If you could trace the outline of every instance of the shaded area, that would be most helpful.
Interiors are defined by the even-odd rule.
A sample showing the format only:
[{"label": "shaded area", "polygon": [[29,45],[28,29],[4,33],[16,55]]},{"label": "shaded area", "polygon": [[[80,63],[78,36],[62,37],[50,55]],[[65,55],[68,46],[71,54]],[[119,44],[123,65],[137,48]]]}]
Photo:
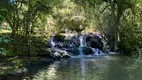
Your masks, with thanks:
[{"label": "shaded area", "polygon": [[1,58],[0,61],[1,62],[0,65],[0,72],[1,70],[0,75],[0,80],[2,79],[3,80],[10,80],[8,79],[12,80],[9,78],[13,78],[18,80],[21,79],[22,76],[29,75],[28,73],[29,71],[33,73],[35,73],[39,70],[43,68],[43,67],[48,65],[52,63],[54,61],[51,59],[49,59],[41,57],[11,57],[13,58],[8,57],[6,58]]},{"label": "shaded area", "polygon": [[15,35],[15,36],[13,39],[10,35],[12,34],[10,33],[2,33],[1,35],[0,33],[0,37],[5,38],[3,39],[8,39],[8,43],[0,43],[1,46],[3,46],[7,52],[6,56],[11,56],[9,57],[14,56],[24,56],[22,57],[27,56],[42,56],[46,57],[45,56],[47,57],[49,54],[46,50],[46,40],[48,39],[44,37],[43,39],[43,36],[38,36],[39,33],[36,33],[36,35],[31,36],[30,44],[27,44],[26,40],[25,42],[25,37],[22,35]]}]

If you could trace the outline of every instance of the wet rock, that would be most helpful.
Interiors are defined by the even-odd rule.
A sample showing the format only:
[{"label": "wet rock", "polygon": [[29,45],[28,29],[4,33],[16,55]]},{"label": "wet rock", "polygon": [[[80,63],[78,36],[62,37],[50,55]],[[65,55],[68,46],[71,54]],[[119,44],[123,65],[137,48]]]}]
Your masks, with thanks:
[{"label": "wet rock", "polygon": [[121,55],[120,54],[119,52],[110,52],[107,54],[115,56],[117,55]]},{"label": "wet rock", "polygon": [[61,57],[61,53],[57,52],[54,52],[52,55],[53,58],[56,59],[60,59]]},{"label": "wet rock", "polygon": [[103,41],[102,43],[101,38],[94,34],[91,34],[86,36],[86,40],[87,46],[94,48],[98,48],[100,50],[104,49],[103,48]]},{"label": "wet rock", "polygon": [[91,48],[87,47],[83,47],[83,51],[85,55],[93,54],[93,52]]},{"label": "wet rock", "polygon": [[65,36],[58,34],[59,35],[55,35],[53,41],[61,42],[65,40]]},{"label": "wet rock", "polygon": [[57,34],[53,36],[52,35],[48,41],[47,40],[46,46],[47,48],[51,48],[53,46],[52,43],[53,41],[55,45],[54,46],[54,47],[62,49],[60,48],[66,48],[79,47],[79,39],[77,35],[72,35],[66,36],[62,34],[58,33],[60,34]]},{"label": "wet rock", "polygon": [[63,54],[65,50],[64,50],[57,48],[52,48],[51,50],[52,54],[54,52],[58,52],[62,55]]},{"label": "wet rock", "polygon": [[51,56],[55,59],[67,58],[71,58],[69,57],[71,56],[67,51],[56,48],[52,49],[51,50]]},{"label": "wet rock", "polygon": [[52,47],[51,42],[51,40],[48,40],[46,43],[46,47],[49,48],[51,48]]},{"label": "wet rock", "polygon": [[[48,42],[50,42],[49,44],[50,48],[52,48],[51,52],[52,56],[57,57],[55,54],[55,52],[59,52],[57,53],[61,55],[60,56],[64,55],[64,51],[71,53],[74,53],[71,55],[76,55],[80,54],[79,51],[79,47],[81,47],[80,45],[84,45],[82,46],[84,48],[82,49],[84,54],[89,55],[89,54],[93,54],[93,52],[91,48],[96,48],[102,51],[103,49],[103,43],[101,37],[102,36],[98,36],[100,35],[89,33],[91,34],[86,34],[80,35],[76,34],[78,35],[73,35],[69,34],[71,35],[63,34],[57,34],[51,37],[51,41]],[[80,39],[80,36],[83,36],[83,43],[81,44],[80,41],[81,43]],[[50,43],[54,43],[54,45],[52,44]]]},{"label": "wet rock", "polygon": [[77,48],[67,48],[66,51],[70,53],[73,53],[73,55],[79,55],[79,49]]},{"label": "wet rock", "polygon": [[70,54],[65,51],[63,55],[62,54],[61,58],[70,58],[72,56]]}]

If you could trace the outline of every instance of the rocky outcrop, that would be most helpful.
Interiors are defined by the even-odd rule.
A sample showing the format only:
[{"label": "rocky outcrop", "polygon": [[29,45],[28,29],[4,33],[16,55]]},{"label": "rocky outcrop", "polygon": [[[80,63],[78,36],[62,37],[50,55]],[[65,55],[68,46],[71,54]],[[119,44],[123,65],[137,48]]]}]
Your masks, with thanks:
[{"label": "rocky outcrop", "polygon": [[75,47],[76,48],[68,48],[64,49],[68,52],[73,54],[71,55],[79,55],[79,49]]},{"label": "rocky outcrop", "polygon": [[70,58],[72,56],[69,54],[70,53],[64,50],[59,49],[55,48],[57,49],[51,49],[50,52],[52,53],[50,53],[53,58],[56,59],[66,58]]},{"label": "rocky outcrop", "polygon": [[79,39],[77,35],[67,36],[62,35],[60,34],[56,34],[58,35],[51,36],[49,40],[47,42],[47,48],[51,48],[52,47],[52,43],[53,41],[55,45],[54,46],[54,47],[62,49],[60,48],[70,48],[79,47]]},{"label": "rocky outcrop", "polygon": [[71,57],[68,52],[65,51],[62,55],[61,58],[70,58]]},{"label": "rocky outcrop", "polygon": [[81,48],[83,52],[83,54],[87,55],[92,54],[94,53],[94,49],[93,51],[92,48],[99,49],[101,52],[103,49],[103,43],[100,36],[99,35],[90,33],[90,34],[79,35],[67,36],[58,34],[50,37],[52,38],[48,41],[47,40],[48,45],[47,43],[48,47],[52,48],[51,49],[51,56],[54,58],[60,59],[61,58],[68,58],[72,56],[70,55],[79,55],[80,53],[79,54],[80,49],[78,48]]},{"label": "rocky outcrop", "polygon": [[98,48],[99,50],[103,50],[103,43],[100,37],[94,34],[90,34],[86,36],[86,42],[88,47],[94,48]]},{"label": "rocky outcrop", "polygon": [[89,55],[94,53],[93,52],[91,48],[87,47],[83,47],[83,51],[85,55]]},{"label": "rocky outcrop", "polygon": [[60,59],[61,57],[61,53],[57,52],[53,52],[55,53],[52,53],[52,57],[55,59]]}]

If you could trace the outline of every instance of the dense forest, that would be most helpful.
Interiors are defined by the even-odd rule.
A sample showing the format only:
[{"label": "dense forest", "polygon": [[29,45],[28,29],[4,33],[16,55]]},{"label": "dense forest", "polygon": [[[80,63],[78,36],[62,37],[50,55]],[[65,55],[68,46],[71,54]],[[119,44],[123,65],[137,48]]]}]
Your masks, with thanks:
[{"label": "dense forest", "polygon": [[[12,59],[16,57],[43,57],[45,56],[51,58],[49,57],[49,53],[47,50],[47,42],[53,34],[58,34],[66,31],[66,29],[68,33],[77,32],[78,34],[87,33],[99,33],[106,40],[108,49],[112,52],[117,52],[121,54],[121,55],[125,55],[136,58],[136,63],[141,64],[142,58],[142,22],[142,0],[0,0],[0,57],[6,59],[4,58]],[[15,60],[16,64],[16,65],[20,66],[22,65]],[[105,48],[103,50],[105,53]]]}]

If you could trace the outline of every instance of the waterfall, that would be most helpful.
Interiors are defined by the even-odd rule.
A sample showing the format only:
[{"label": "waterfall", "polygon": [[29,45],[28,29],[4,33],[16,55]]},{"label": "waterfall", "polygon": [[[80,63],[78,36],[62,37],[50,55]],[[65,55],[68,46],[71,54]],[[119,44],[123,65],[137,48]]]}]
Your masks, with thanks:
[{"label": "waterfall", "polygon": [[[80,36],[76,35],[69,38],[70,39],[66,39],[65,40],[66,36],[70,36],[68,35],[64,35],[60,36],[62,35],[59,36],[53,35],[50,37],[50,41],[47,42],[50,42],[50,49],[51,47],[54,51],[56,49],[54,48],[64,50],[72,54],[73,58],[74,57],[74,53],[73,55],[74,52],[76,56],[77,54],[79,58],[79,56],[81,57],[85,57],[85,55],[89,55],[89,56],[93,55],[91,56],[95,55],[96,56],[103,55],[105,54],[101,51],[102,49],[102,44],[99,38],[92,34],[81,34]],[[75,42],[75,46],[74,44]]]},{"label": "waterfall", "polygon": [[83,37],[84,36],[80,36],[79,38],[80,44],[79,49],[80,55],[83,55],[83,47],[87,46],[86,45],[86,42]]},{"label": "waterfall", "polygon": [[51,44],[52,48],[54,48],[56,44],[55,43],[53,40],[54,40],[54,36],[52,36],[51,39]]},{"label": "waterfall", "polygon": [[97,55],[96,56],[100,55],[104,55],[104,53],[100,50],[97,48],[91,48],[93,52],[93,55]]},{"label": "waterfall", "polygon": [[93,55],[100,55],[99,52],[100,51],[96,48],[91,48],[93,52]]},{"label": "waterfall", "polygon": [[79,38],[80,42],[80,46],[78,47],[85,47],[85,39],[84,41],[83,36],[80,36]]}]

